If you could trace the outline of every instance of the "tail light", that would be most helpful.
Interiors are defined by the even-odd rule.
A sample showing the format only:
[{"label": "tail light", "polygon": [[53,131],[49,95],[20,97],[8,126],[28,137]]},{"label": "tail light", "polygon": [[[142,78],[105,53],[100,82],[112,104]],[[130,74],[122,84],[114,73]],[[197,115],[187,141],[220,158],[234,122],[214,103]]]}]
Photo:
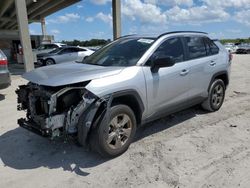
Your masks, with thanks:
[{"label": "tail light", "polygon": [[233,58],[233,54],[231,53],[229,53],[229,62],[231,62]]},{"label": "tail light", "polygon": [[8,63],[8,61],[6,60],[0,60],[0,65],[7,65]]}]

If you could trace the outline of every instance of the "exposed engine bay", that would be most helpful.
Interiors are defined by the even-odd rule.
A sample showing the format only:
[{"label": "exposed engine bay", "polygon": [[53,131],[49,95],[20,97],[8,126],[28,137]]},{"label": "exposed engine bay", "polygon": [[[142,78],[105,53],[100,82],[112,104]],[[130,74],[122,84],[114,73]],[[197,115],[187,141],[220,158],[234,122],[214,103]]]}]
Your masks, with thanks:
[{"label": "exposed engine bay", "polygon": [[[86,83],[55,87],[47,86],[43,86],[31,83],[20,86],[16,91],[18,98],[18,110],[26,110],[26,118],[22,118],[18,120],[18,124],[22,127],[44,136],[47,136],[53,138],[60,136],[67,135],[76,135],[80,126],[85,131],[81,131],[81,134],[85,134],[82,142],[86,139],[89,129],[97,117],[103,115],[106,109],[107,103],[107,99],[103,99],[98,97],[86,89],[85,88]],[[81,119],[79,118],[84,116],[84,119],[81,118],[82,123],[78,121]],[[84,145],[84,143],[80,144]]]}]

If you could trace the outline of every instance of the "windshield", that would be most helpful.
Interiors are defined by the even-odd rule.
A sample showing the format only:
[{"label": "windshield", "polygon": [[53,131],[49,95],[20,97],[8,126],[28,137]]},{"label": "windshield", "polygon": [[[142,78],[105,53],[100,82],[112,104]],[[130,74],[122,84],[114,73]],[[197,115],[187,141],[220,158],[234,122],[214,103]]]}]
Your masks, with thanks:
[{"label": "windshield", "polygon": [[83,60],[83,63],[95,65],[106,66],[132,66],[136,65],[137,62],[146,51],[153,43],[156,40],[153,38],[125,38],[118,40],[102,48],[94,53],[90,56]]}]

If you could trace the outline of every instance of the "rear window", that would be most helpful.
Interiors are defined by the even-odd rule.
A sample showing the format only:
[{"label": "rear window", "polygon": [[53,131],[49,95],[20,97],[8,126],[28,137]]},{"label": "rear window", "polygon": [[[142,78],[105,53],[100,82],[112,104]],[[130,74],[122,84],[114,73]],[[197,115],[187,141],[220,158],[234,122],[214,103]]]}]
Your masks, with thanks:
[{"label": "rear window", "polygon": [[207,55],[206,48],[202,37],[185,37],[188,50],[189,54],[189,59],[194,59],[204,57]]}]

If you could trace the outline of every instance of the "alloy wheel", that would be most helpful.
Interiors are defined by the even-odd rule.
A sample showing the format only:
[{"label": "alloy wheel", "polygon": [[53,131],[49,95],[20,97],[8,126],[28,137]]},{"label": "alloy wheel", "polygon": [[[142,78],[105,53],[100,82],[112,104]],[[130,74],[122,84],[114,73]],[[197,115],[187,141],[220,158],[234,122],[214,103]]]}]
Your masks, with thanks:
[{"label": "alloy wheel", "polygon": [[125,144],[128,140],[130,137],[132,129],[132,122],[129,116],[125,114],[120,114],[116,116],[110,121],[109,128],[109,132],[108,137],[106,141],[109,147],[113,149],[118,149],[125,145]]},{"label": "alloy wheel", "polygon": [[219,84],[218,85],[214,87],[212,94],[212,103],[214,107],[218,107],[222,104],[224,96],[224,91],[223,87]]}]

